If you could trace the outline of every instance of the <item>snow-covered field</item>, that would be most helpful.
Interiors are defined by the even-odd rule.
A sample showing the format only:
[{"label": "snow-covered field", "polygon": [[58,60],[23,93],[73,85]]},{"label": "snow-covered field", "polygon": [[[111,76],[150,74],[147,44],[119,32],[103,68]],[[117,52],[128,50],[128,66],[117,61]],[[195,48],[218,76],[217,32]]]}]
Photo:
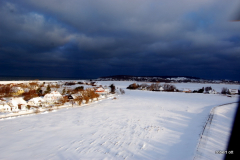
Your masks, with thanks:
[{"label": "snow-covered field", "polygon": [[[204,133],[203,138],[200,143],[198,151],[197,151],[195,156],[195,160],[202,159],[215,159],[213,160],[219,159],[223,159],[225,155],[226,154],[214,154],[215,151],[227,151],[227,143],[226,143],[229,139],[233,122],[232,116],[233,117],[234,117],[236,108],[236,104],[230,104],[225,106],[217,107],[214,111],[214,115],[211,124],[207,124],[209,125]],[[231,150],[227,152],[231,154]],[[220,146],[222,147],[220,149],[219,145]]]},{"label": "snow-covered field", "polygon": [[[57,112],[27,116],[4,120],[0,120],[0,159],[159,159],[168,160],[185,159],[183,160],[193,159],[198,142],[204,125],[208,117],[210,111],[214,106],[237,101],[238,96],[229,97],[220,95],[201,94],[197,93],[193,94],[141,91],[132,91],[126,90],[126,95],[118,96],[116,100],[109,99],[82,107],[57,110]],[[206,143],[207,151],[203,153],[210,157],[215,156],[215,150],[224,150],[227,142],[227,137],[230,131],[230,122],[236,109],[235,105],[230,105],[226,108],[222,109],[216,111],[217,115],[213,121],[213,131],[209,132],[209,136],[218,135],[215,139],[209,138],[210,141]],[[113,82],[117,87],[126,88],[131,82]],[[112,82],[103,82],[97,84],[109,85]],[[219,141],[218,145],[213,145],[213,141]]]}]

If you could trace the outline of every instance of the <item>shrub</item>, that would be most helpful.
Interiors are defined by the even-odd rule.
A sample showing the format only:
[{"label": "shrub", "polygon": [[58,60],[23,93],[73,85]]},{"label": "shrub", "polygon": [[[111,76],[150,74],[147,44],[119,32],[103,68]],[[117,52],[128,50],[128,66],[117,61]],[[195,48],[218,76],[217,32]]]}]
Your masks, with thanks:
[{"label": "shrub", "polygon": [[49,113],[50,112],[54,110],[51,108],[48,109]]},{"label": "shrub", "polygon": [[121,88],[120,87],[120,92],[121,94],[125,94],[125,91]]},{"label": "shrub", "polygon": [[62,95],[64,95],[66,92],[65,87],[62,91]]},{"label": "shrub", "polygon": [[82,97],[84,101],[85,99],[87,104],[88,103],[90,99],[98,98],[99,96],[99,94],[95,93],[94,90],[93,90],[89,88],[87,89],[86,90],[82,92]]},{"label": "shrub", "polygon": [[134,83],[132,84],[131,84],[126,88],[129,89],[136,89],[140,86],[138,84]]},{"label": "shrub", "polygon": [[46,90],[45,93],[46,94],[50,93],[51,91],[50,85],[48,85]]},{"label": "shrub", "polygon": [[173,85],[169,84],[164,84],[163,87],[164,90],[167,91],[175,91],[173,90],[177,88]]},{"label": "shrub", "polygon": [[203,88],[198,90],[198,93],[203,93],[204,91],[204,86]]},{"label": "shrub", "polygon": [[36,114],[40,113],[39,109],[37,109],[33,112]]},{"label": "shrub", "polygon": [[59,100],[59,103],[63,105],[67,102],[69,102],[69,100],[67,96],[65,96]]},{"label": "shrub", "polygon": [[205,87],[205,91],[207,92],[213,89],[212,88],[211,86],[209,87]]},{"label": "shrub", "polygon": [[10,96],[11,87],[8,85],[4,85],[0,87],[0,95],[7,97]]},{"label": "shrub", "polygon": [[68,86],[72,85],[75,85],[77,83],[73,82],[66,82],[65,85],[70,85]]},{"label": "shrub", "polygon": [[40,87],[36,90],[36,91],[38,95],[38,96],[42,96],[43,94],[43,93]]},{"label": "shrub", "polygon": [[228,93],[228,89],[225,87],[223,87],[221,93],[223,94],[227,94]]},{"label": "shrub", "polygon": [[30,110],[31,106],[29,105],[27,105],[27,109]]},{"label": "shrub", "polygon": [[29,91],[22,94],[24,97],[25,102],[26,101],[31,99],[35,97],[38,97],[38,95],[36,91],[37,90],[29,90]]},{"label": "shrub", "polygon": [[113,93],[114,95],[115,91],[115,85],[113,84],[112,83],[109,87],[111,88],[111,93]]},{"label": "shrub", "polygon": [[77,91],[83,91],[84,90],[84,86],[79,86],[81,87],[77,87],[73,90],[75,91],[79,92]]},{"label": "shrub", "polygon": [[81,105],[83,100],[83,97],[82,96],[78,96],[73,100],[79,105]]}]

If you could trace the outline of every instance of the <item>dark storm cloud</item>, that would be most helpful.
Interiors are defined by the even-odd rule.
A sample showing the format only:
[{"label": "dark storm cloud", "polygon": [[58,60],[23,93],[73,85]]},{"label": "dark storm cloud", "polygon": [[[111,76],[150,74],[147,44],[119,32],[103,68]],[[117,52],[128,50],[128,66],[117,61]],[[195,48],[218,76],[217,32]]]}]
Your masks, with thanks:
[{"label": "dark storm cloud", "polygon": [[230,3],[222,0],[197,0],[193,2],[189,0],[177,1],[133,0],[129,1],[125,0],[121,1],[103,0],[99,1],[85,0],[40,0],[42,1],[28,0],[19,1],[11,0],[0,2],[0,50],[1,62],[0,66],[2,69],[0,74],[4,75],[43,76],[78,76],[93,77],[116,74],[142,75],[184,75],[197,76],[207,78],[227,78],[240,79],[238,72],[240,68],[239,59],[240,47],[240,26],[239,22],[230,22],[229,20],[237,3],[236,0]]}]

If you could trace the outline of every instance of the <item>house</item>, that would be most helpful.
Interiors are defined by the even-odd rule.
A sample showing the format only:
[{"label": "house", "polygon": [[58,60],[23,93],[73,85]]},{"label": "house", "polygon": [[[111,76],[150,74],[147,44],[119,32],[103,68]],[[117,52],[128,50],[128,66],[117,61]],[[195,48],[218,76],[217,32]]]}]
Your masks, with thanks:
[{"label": "house", "polygon": [[95,92],[99,94],[105,94],[109,93],[109,89],[104,89],[103,87],[99,87],[95,89]]},{"label": "house", "polygon": [[24,104],[18,104],[18,109],[22,111],[26,111],[27,110],[27,106]]},{"label": "house", "polygon": [[10,92],[12,92],[10,93],[14,96],[22,95],[20,94],[24,93],[24,90],[20,87],[13,87]]},{"label": "house", "polygon": [[95,93],[99,94],[101,97],[105,97],[105,95],[109,94],[110,90],[108,88],[98,87],[95,91]]},{"label": "house", "polygon": [[67,97],[69,100],[73,100],[74,99],[72,95],[68,95]]},{"label": "house", "polygon": [[53,91],[50,93],[45,95],[43,99],[47,102],[45,103],[52,103],[56,102],[64,97],[57,91]]},{"label": "house", "polygon": [[0,112],[10,112],[11,111],[11,107],[4,101],[1,101],[0,99]]},{"label": "house", "polygon": [[161,91],[164,91],[163,87],[162,86],[158,89]]},{"label": "house", "polygon": [[45,104],[45,100],[41,97],[36,97],[31,99],[30,99],[27,104],[27,105],[34,106],[41,106]]},{"label": "house", "polygon": [[229,89],[229,94],[233,95],[238,94],[238,90],[236,89]]},{"label": "house", "polygon": [[183,92],[187,93],[191,93],[192,91],[189,89],[185,88],[184,87]]},{"label": "house", "polygon": [[217,94],[217,92],[213,89],[208,91],[207,92],[207,93],[212,94]]},{"label": "house", "polygon": [[11,107],[11,111],[19,111],[20,109],[19,108],[19,104],[22,105],[26,105],[27,104],[25,100],[21,97],[15,97],[17,98],[12,98],[7,102],[10,107]]},{"label": "house", "polygon": [[80,93],[75,93],[77,94],[73,94],[71,95],[73,99],[77,99],[75,98],[80,97],[83,95]]}]

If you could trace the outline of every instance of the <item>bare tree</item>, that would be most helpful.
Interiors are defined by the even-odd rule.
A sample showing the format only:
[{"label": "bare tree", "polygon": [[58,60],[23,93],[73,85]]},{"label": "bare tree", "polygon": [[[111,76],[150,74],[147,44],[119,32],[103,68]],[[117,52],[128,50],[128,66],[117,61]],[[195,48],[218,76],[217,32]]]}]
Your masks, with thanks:
[{"label": "bare tree", "polygon": [[227,94],[228,93],[228,89],[225,87],[223,87],[221,93],[223,94]]},{"label": "bare tree", "polygon": [[163,87],[165,91],[175,91],[173,90],[177,88],[173,85],[169,84],[164,84]]},{"label": "bare tree", "polygon": [[73,100],[79,105],[81,105],[83,100],[83,97],[82,96],[78,96]]},{"label": "bare tree", "polygon": [[119,89],[121,94],[125,94],[125,91],[121,88]]}]

